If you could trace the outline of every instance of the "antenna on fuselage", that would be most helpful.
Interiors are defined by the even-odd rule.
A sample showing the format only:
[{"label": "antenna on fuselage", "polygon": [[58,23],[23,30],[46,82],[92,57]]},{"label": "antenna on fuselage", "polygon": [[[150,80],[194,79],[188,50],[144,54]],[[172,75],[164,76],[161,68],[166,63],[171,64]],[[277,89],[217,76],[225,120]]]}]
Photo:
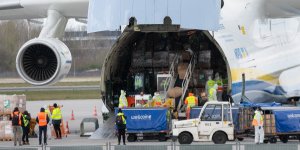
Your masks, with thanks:
[{"label": "antenna on fuselage", "polygon": [[245,92],[245,73],[242,73],[242,93],[240,103],[241,103],[245,101],[251,101],[246,97]]}]

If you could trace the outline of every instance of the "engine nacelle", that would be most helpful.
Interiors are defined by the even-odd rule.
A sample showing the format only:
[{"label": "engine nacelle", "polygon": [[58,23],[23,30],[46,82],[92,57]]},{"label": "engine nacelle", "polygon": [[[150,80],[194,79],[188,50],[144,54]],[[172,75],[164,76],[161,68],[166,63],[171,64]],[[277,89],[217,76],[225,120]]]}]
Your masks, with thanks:
[{"label": "engine nacelle", "polygon": [[72,57],[70,51],[66,45],[61,41],[57,39],[53,38],[37,38],[29,41],[24,44],[20,49],[17,55],[16,62],[16,67],[19,75],[27,82],[33,85],[44,85],[53,84],[62,79],[67,75],[71,67],[72,61]]}]

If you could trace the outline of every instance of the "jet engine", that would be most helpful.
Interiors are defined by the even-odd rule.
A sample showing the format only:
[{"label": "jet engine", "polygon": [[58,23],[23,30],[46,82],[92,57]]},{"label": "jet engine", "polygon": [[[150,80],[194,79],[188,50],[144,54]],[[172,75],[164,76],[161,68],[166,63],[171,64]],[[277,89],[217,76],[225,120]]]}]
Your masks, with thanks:
[{"label": "jet engine", "polygon": [[62,79],[67,75],[71,67],[72,57],[70,51],[66,45],[61,41],[55,38],[37,38],[29,41],[24,44],[20,49],[17,55],[16,62],[16,67],[19,75],[27,82],[33,85],[44,85],[53,84]]}]

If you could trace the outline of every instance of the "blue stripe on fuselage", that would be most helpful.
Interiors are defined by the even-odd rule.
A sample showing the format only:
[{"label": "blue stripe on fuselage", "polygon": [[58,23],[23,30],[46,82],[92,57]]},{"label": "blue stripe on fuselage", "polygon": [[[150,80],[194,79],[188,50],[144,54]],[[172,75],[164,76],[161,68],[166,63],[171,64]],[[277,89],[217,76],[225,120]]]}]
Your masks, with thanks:
[{"label": "blue stripe on fuselage", "polygon": [[[250,80],[252,81],[246,81],[245,86],[245,91],[249,91],[253,90],[264,91],[271,94],[278,95],[282,95],[286,93],[281,87],[282,86],[276,86],[270,83],[269,83],[262,81],[254,80]],[[232,83],[232,95],[234,95],[242,92],[242,82]]]}]

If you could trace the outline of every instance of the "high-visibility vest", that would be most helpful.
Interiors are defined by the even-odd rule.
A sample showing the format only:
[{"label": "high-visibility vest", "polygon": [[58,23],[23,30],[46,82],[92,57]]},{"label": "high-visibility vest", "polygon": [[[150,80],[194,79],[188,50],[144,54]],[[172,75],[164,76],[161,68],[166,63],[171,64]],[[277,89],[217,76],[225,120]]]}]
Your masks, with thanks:
[{"label": "high-visibility vest", "polygon": [[127,125],[126,124],[126,120],[124,116],[124,113],[118,113],[117,116],[122,116],[123,124]]},{"label": "high-visibility vest", "polygon": [[54,120],[61,120],[62,118],[62,116],[60,108],[56,107],[58,108],[55,108],[53,109],[51,118]]},{"label": "high-visibility vest", "polygon": [[128,105],[127,98],[124,96],[120,96],[119,99],[119,108],[128,107]]},{"label": "high-visibility vest", "polygon": [[19,119],[18,124],[21,125],[21,118],[22,114],[18,111],[16,111],[12,113],[11,116],[12,117],[15,115],[19,115]]},{"label": "high-visibility vest", "polygon": [[215,85],[215,81],[213,80],[209,80],[207,81],[208,89],[209,89]]},{"label": "high-visibility vest", "polygon": [[223,90],[223,84],[222,79],[218,79],[217,81],[216,79],[216,83],[218,86],[217,92],[218,90],[218,92],[222,92]]},{"label": "high-visibility vest", "polygon": [[39,126],[46,126],[47,124],[47,113],[43,112],[39,112],[41,113],[38,113],[38,116]]},{"label": "high-visibility vest", "polygon": [[188,96],[185,101],[185,103],[186,103],[188,108],[192,107],[196,105],[196,97],[194,96]]},{"label": "high-visibility vest", "polygon": [[[263,116],[261,114],[255,113],[252,123],[253,126],[262,126],[263,124]],[[260,114],[260,119],[259,117]]]},{"label": "high-visibility vest", "polygon": [[154,103],[154,107],[157,106],[161,106],[162,103],[161,98],[160,96],[155,96],[153,97]]},{"label": "high-visibility vest", "polygon": [[209,89],[208,96],[208,100],[211,101],[217,100],[215,96],[216,90],[216,89],[212,87],[212,88]]},{"label": "high-visibility vest", "polygon": [[48,116],[50,119],[51,114],[49,110],[50,109],[45,109],[45,112]]},{"label": "high-visibility vest", "polygon": [[23,122],[25,127],[27,127],[29,123],[29,120],[27,120],[27,115],[22,114],[24,115],[22,115]]}]

